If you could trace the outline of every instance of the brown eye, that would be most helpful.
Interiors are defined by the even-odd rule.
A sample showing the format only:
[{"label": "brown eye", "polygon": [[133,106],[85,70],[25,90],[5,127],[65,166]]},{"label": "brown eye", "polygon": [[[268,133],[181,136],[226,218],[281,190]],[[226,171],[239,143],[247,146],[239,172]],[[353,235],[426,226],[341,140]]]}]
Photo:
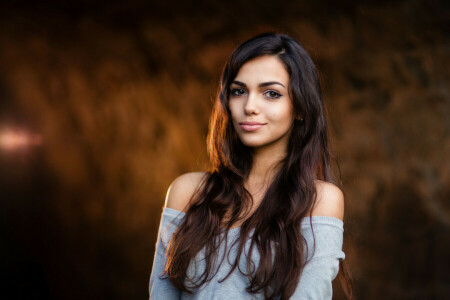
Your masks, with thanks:
[{"label": "brown eye", "polygon": [[236,96],[240,96],[244,94],[245,94],[245,90],[241,89],[237,88],[239,89],[232,89],[231,91],[231,95]]},{"label": "brown eye", "polygon": [[282,96],[281,94],[277,92],[272,90],[269,90],[264,93],[268,98],[273,99],[277,99],[281,97]]}]

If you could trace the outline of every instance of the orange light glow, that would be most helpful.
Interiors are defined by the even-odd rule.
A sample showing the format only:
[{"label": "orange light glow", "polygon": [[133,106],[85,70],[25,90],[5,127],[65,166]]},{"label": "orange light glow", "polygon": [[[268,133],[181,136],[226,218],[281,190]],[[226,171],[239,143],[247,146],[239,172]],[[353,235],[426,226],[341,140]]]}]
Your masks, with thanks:
[{"label": "orange light glow", "polygon": [[14,150],[20,148],[31,146],[39,145],[42,143],[42,139],[41,135],[37,134],[31,134],[23,131],[8,129],[9,130],[4,130],[0,132],[0,148],[8,150]]}]

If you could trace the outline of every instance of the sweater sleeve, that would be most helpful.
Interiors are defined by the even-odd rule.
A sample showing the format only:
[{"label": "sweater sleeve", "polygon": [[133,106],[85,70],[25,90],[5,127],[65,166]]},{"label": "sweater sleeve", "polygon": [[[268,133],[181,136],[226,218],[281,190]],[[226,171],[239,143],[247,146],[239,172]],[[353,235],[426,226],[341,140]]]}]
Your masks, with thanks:
[{"label": "sweater sleeve", "polygon": [[345,259],[345,255],[342,250],[343,238],[343,222],[337,218],[314,216],[312,219],[312,231],[310,223],[310,218],[305,218],[302,225],[303,232],[307,245],[307,256],[309,260],[304,268],[298,285],[291,299],[306,300],[319,300],[332,299],[333,292],[332,289],[332,282],[339,270],[339,261]]},{"label": "sweater sleeve", "polygon": [[177,211],[169,208],[164,208],[162,215],[155,248],[155,253],[151,275],[149,288],[150,298],[155,300],[162,299],[168,300],[177,299],[181,299],[181,293],[178,289],[174,287],[170,280],[165,276],[161,276],[164,270],[166,262],[165,256],[167,247],[170,239],[179,224],[180,218],[177,218],[178,214]]}]

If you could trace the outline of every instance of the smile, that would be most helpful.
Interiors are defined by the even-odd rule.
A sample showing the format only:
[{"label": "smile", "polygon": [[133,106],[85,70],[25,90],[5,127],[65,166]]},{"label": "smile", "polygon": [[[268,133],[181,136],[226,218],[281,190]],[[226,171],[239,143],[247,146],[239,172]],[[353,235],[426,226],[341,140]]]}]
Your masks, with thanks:
[{"label": "smile", "polygon": [[264,126],[265,125],[264,123],[254,122],[240,122],[239,124],[241,128],[245,131],[252,132],[250,131],[255,131]]}]

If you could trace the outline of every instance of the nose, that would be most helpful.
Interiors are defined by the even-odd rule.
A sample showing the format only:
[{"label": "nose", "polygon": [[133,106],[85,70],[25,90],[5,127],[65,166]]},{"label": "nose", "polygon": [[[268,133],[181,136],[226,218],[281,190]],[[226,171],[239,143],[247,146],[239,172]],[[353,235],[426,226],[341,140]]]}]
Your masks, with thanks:
[{"label": "nose", "polygon": [[246,115],[258,114],[259,112],[257,95],[253,93],[249,93],[245,103],[244,110]]}]

